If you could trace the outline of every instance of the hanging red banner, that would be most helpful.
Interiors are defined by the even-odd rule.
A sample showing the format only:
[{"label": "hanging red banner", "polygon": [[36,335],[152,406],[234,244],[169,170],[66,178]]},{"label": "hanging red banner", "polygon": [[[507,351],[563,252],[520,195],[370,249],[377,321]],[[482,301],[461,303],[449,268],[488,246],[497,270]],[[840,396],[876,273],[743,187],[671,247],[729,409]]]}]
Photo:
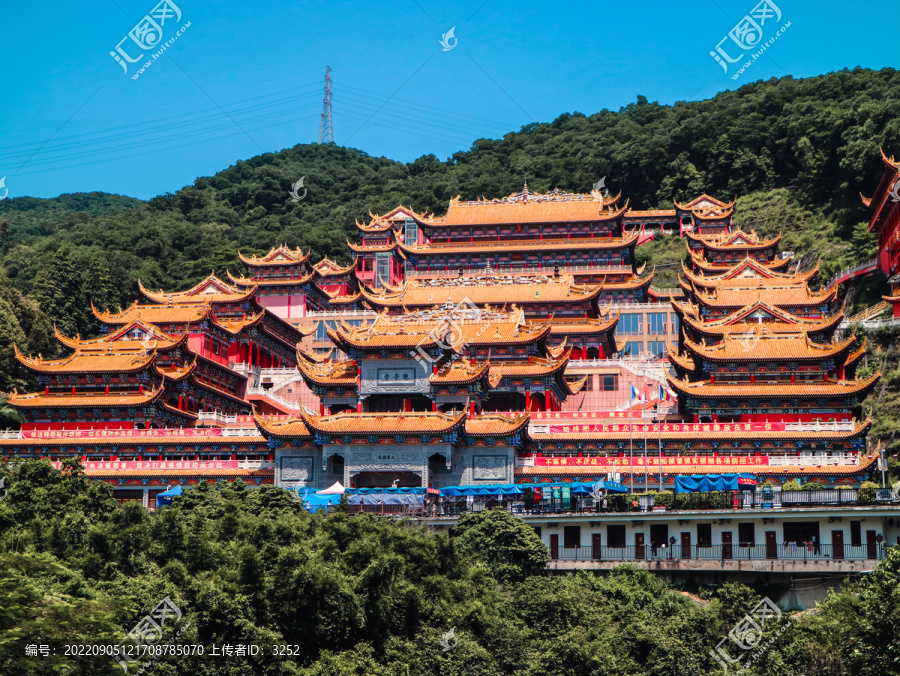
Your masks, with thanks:
[{"label": "hanging red banner", "polygon": [[[754,432],[785,432],[785,422],[764,422],[761,423],[662,423],[662,432],[673,433],[710,434]],[[579,423],[573,420],[573,424],[551,424],[548,431],[552,434],[585,433],[621,433],[637,435],[655,435],[660,432],[658,424],[598,423]],[[536,432],[541,433],[539,428]]]},{"label": "hanging red banner", "polygon": [[169,429],[133,429],[123,430],[101,429],[69,430],[22,430],[22,439],[53,438],[130,438],[153,437],[201,437],[222,436],[222,428],[173,428]]},{"label": "hanging red banner", "polygon": [[[142,470],[164,471],[169,470],[193,470],[202,471],[218,469],[239,469],[239,460],[189,460],[177,461],[173,460],[157,461],[146,460],[148,461],[84,461],[83,465],[86,471],[104,471],[123,470],[127,471]],[[61,466],[61,461],[56,461],[52,463],[58,470]]]},{"label": "hanging red banner", "polygon": [[[613,467],[617,468],[638,467],[659,467],[659,458],[651,456],[646,457],[635,454],[633,458],[625,457],[538,457],[534,458],[534,466],[539,467],[545,466],[564,467]],[[715,457],[709,456],[684,456],[680,457],[662,457],[662,467],[693,466],[750,467],[769,465],[769,458],[765,456],[736,456],[732,457],[724,456]]]}]

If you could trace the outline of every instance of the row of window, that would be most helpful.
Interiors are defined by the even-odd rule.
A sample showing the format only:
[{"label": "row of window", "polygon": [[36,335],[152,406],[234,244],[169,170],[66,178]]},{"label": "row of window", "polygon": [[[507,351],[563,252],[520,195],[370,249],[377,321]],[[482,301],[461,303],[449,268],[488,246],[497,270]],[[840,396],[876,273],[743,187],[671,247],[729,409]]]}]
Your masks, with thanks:
[{"label": "row of window", "polygon": [[[649,334],[654,335],[665,334],[670,331],[674,333],[678,331],[678,317],[676,313],[658,312],[648,312],[646,314]],[[624,313],[620,315],[617,327],[617,335],[628,334],[639,334],[643,333],[642,329],[643,319],[643,313]]]},{"label": "row of window", "polygon": [[667,352],[666,341],[647,341],[645,346],[644,341],[627,341],[621,353],[622,355],[631,356],[649,355],[652,356],[664,356]]},{"label": "row of window", "polygon": [[[787,522],[782,525],[784,543],[792,542],[799,543],[806,541],[820,542],[819,522]],[[635,544],[644,544],[655,548],[672,543],[668,524],[650,525],[649,542],[643,539],[643,533],[636,537]],[[607,525],[606,530],[606,546],[612,548],[625,548],[627,544],[626,525]],[[738,523],[737,543],[738,547],[756,546],[756,523]],[[565,526],[563,532],[563,546],[567,548],[582,547],[581,526]],[[712,524],[696,524],[697,546],[702,547],[713,547]],[[861,521],[850,521],[850,546],[862,546]],[[722,533],[723,542],[731,543],[731,532]],[[683,537],[687,534],[682,532],[680,542],[689,544],[689,539]],[[533,527],[540,537],[541,531],[540,527]],[[599,539],[599,533],[594,536]]]}]

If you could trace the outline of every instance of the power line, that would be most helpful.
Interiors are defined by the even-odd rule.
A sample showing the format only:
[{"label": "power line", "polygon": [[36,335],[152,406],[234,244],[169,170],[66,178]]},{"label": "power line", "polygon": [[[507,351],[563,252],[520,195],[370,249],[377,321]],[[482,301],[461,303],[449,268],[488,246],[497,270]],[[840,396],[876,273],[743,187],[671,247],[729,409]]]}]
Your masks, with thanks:
[{"label": "power line", "polygon": [[318,144],[334,144],[334,139],[332,119],[332,94],[331,71],[330,66],[326,66],[325,85],[323,105],[323,109],[321,115],[318,139]]}]

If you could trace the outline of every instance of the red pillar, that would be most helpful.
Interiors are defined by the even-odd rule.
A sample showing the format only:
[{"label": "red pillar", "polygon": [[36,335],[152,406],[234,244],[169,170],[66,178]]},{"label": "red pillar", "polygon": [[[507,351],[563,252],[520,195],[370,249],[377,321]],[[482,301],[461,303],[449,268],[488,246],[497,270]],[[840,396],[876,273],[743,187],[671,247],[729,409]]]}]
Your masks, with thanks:
[{"label": "red pillar", "polygon": [[530,391],[526,391],[525,396],[525,408],[526,412],[531,410],[531,395]]},{"label": "red pillar", "polygon": [[324,402],[323,404],[320,400],[320,415],[325,415],[325,411]]},{"label": "red pillar", "polygon": [[475,402],[472,400],[470,400],[469,405],[469,415],[474,417],[475,413]]}]

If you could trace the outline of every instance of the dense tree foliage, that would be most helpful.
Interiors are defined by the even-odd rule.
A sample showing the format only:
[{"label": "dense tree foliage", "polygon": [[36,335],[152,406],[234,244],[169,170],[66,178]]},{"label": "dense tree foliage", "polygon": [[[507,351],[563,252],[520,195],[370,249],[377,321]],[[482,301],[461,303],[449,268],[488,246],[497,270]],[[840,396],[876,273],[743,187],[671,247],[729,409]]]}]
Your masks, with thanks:
[{"label": "dense tree foliage", "polygon": [[[156,658],[145,673],[206,675],[269,674],[386,676],[396,674],[562,675],[569,676],[707,675],[719,669],[709,652],[761,598],[754,590],[734,583],[697,594],[681,593],[653,574],[625,566],[606,574],[547,575],[533,561],[533,532],[520,521],[497,510],[462,521],[457,539],[411,522],[345,513],[309,514],[288,493],[270,486],[252,490],[240,482],[218,488],[203,484],[188,491],[170,507],[149,514],[136,502],[117,507],[108,485],[87,479],[76,460],[59,473],[46,462],[29,461],[0,469],[7,491],[0,503],[0,671],[5,674],[67,673],[88,675],[123,673],[106,657],[65,658],[63,645],[93,641],[117,643],[166,595],[182,612],[178,644],[259,645],[262,653],[250,657],[174,656]],[[893,548],[875,572],[825,601],[817,610],[791,616],[789,626],[746,674],[750,676],[810,675],[894,673],[898,648],[896,594],[900,584],[900,548]],[[58,648],[52,657],[25,657],[27,644],[45,644]],[[296,645],[293,656],[272,657],[272,644]],[[504,549],[521,564],[496,566]]]},{"label": "dense tree foliage", "polygon": [[502,508],[469,513],[461,516],[453,530],[457,546],[460,550],[485,564],[495,579],[502,582],[521,581],[542,571],[550,559],[549,553],[534,530]]}]

